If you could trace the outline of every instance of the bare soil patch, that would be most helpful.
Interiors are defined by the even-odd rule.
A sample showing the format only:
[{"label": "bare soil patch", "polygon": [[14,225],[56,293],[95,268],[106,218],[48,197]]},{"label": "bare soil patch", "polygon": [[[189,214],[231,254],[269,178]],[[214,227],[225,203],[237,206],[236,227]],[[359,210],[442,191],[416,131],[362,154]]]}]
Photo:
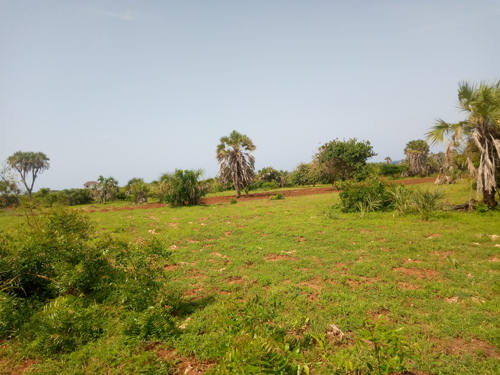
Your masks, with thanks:
[{"label": "bare soil patch", "polygon": [[409,268],[403,267],[396,267],[392,269],[395,271],[401,272],[402,274],[412,276],[418,279],[435,279],[439,274],[437,271],[428,269]]},{"label": "bare soil patch", "polygon": [[265,256],[265,260],[268,261],[277,261],[286,260],[291,261],[295,261],[299,260],[297,258],[285,255],[284,255],[269,254]]},{"label": "bare soil patch", "polygon": [[434,338],[430,340],[436,345],[436,349],[440,352],[461,356],[473,354],[478,355],[500,359],[500,352],[491,344],[489,342],[477,339],[473,339],[467,343],[463,338],[458,337],[447,341]]}]

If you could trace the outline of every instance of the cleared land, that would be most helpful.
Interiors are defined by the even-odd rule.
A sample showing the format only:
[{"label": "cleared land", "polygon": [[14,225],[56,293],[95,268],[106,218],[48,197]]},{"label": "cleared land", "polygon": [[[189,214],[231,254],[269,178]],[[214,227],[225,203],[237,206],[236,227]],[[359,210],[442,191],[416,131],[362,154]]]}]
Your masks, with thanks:
[{"label": "cleared land", "polygon": [[[498,210],[481,213],[443,212],[427,222],[416,216],[393,217],[392,213],[342,214],[326,217],[324,209],[338,200],[337,193],[299,196],[278,200],[241,200],[234,205],[222,203],[197,207],[175,208],[164,207],[90,213],[90,217],[96,224],[96,231],[134,244],[154,237],[160,240],[172,253],[163,266],[171,295],[181,295],[174,318],[180,334],[170,339],[145,344],[137,351],[151,353],[157,362],[169,363],[171,373],[186,374],[217,373],[217,365],[228,358],[229,347],[243,358],[262,355],[248,337],[249,324],[254,331],[254,341],[278,330],[292,342],[301,344],[297,361],[309,365],[312,374],[332,374],[342,355],[350,356],[354,365],[360,366],[371,358],[369,341],[365,352],[355,347],[366,323],[382,315],[390,329],[402,328],[401,332],[413,353],[406,363],[413,374],[497,374],[500,367],[500,231]],[[95,354],[91,351],[77,359],[66,360],[66,366],[80,366],[80,373],[91,373],[97,367],[118,374],[134,360],[134,356]],[[35,358],[21,359],[9,342],[4,342],[0,354],[5,373],[22,373],[27,370],[50,369],[49,363]],[[472,194],[468,183],[448,187],[447,202],[456,204],[465,202]],[[93,344],[97,354],[112,340],[104,338]],[[345,335],[337,341],[332,325]],[[121,364],[117,366],[109,363],[111,357]],[[20,218],[0,217],[3,222]]]}]

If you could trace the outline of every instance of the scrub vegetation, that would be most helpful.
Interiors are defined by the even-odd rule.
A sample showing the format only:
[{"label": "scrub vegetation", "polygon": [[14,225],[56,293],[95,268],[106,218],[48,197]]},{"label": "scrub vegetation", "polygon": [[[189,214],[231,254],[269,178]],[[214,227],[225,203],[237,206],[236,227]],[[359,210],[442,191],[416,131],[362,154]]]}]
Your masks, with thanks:
[{"label": "scrub vegetation", "polygon": [[[85,213],[86,205],[72,211],[63,210],[37,211],[22,217],[22,210],[4,212],[0,217],[2,231],[0,273],[1,282],[0,317],[0,373],[77,374],[105,373],[188,374],[434,374],[497,373],[500,356],[500,306],[498,277],[500,270],[500,236],[497,210],[480,210],[465,212],[434,210],[425,220],[419,210],[368,210],[344,213],[338,192],[281,199],[239,201],[237,205],[227,204]],[[476,193],[466,181],[441,188],[440,205],[449,206],[468,200]],[[433,186],[418,185],[419,192],[433,191]]]},{"label": "scrub vegetation", "polygon": [[[249,137],[234,131],[215,149],[221,175],[201,181],[202,170],[175,170],[150,183],[135,177],[122,189],[114,178],[101,176],[80,189],[52,192],[47,188],[31,193],[38,174],[50,167],[44,153],[16,152],[0,170],[0,206],[9,207],[0,211],[0,374],[189,374],[357,374],[498,374],[500,363],[500,232],[498,208],[500,88],[499,83],[474,85],[461,84],[458,101],[468,118],[454,125],[440,120],[427,135],[432,142],[449,141],[447,153],[431,154],[425,140],[410,141],[405,148],[406,160],[395,166],[389,156],[384,164],[371,164],[366,161],[376,154],[368,141],[336,139],[321,146],[309,164],[301,164],[291,173],[267,167],[255,172],[252,152],[257,148]],[[435,184],[421,183],[427,179],[395,180],[399,176],[425,176],[434,173]],[[26,191],[24,196],[15,175],[19,175]],[[297,189],[296,185],[314,185],[307,189]],[[248,195],[249,190],[267,191]]]}]

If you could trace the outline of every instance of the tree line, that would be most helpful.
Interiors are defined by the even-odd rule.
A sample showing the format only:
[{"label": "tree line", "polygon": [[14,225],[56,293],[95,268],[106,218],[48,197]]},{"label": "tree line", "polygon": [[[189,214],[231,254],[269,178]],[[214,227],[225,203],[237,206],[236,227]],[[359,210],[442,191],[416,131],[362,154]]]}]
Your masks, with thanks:
[{"label": "tree line", "polygon": [[[0,172],[0,205],[5,206],[18,204],[22,186],[28,199],[34,198],[49,205],[56,203],[72,205],[94,202],[103,203],[115,199],[144,203],[150,198],[175,206],[197,204],[206,193],[235,189],[237,199],[244,192],[248,194],[250,190],[267,189],[289,186],[298,186],[324,184],[335,184],[341,181],[361,181],[372,175],[383,175],[387,177],[426,176],[438,173],[436,183],[452,183],[466,174],[475,179],[478,193],[489,208],[497,206],[497,194],[500,178],[500,81],[490,84],[483,82],[476,85],[465,83],[459,84],[458,97],[459,108],[466,114],[465,120],[455,123],[449,123],[439,119],[426,135],[426,140],[421,139],[409,141],[404,149],[405,158],[400,164],[394,164],[389,156],[385,158],[385,163],[368,163],[368,159],[376,155],[369,141],[360,141],[355,138],[344,140],[335,139],[320,146],[310,162],[300,164],[291,172],[267,167],[255,172],[255,159],[252,153],[257,147],[249,137],[236,131],[222,137],[216,148],[216,157],[219,167],[219,175],[214,178],[202,180],[203,170],[179,170],[162,174],[158,180],[147,184],[142,178],[132,178],[122,189],[113,177],[99,176],[92,189],[76,189],[64,190],[55,194],[48,189],[41,189],[33,195],[33,189],[37,175],[50,168],[49,159],[43,152],[17,152],[8,158],[6,165]],[[428,140],[431,144],[447,142],[446,152],[431,154]]]}]

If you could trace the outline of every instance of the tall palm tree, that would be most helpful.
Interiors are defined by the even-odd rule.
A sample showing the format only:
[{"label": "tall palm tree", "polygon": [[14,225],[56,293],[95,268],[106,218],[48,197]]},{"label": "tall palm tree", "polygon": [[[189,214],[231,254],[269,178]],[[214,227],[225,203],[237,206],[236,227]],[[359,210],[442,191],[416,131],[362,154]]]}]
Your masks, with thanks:
[{"label": "tall palm tree", "polygon": [[241,195],[241,190],[249,187],[253,180],[254,174],[254,167],[255,159],[251,152],[257,148],[248,136],[240,134],[236,131],[232,131],[229,136],[221,137],[220,140],[221,143],[217,146],[216,154],[220,170],[220,177],[223,184],[234,183],[238,199]]},{"label": "tall palm tree", "polygon": [[492,84],[482,82],[478,85],[472,85],[466,82],[460,83],[458,93],[458,107],[467,114],[467,118],[463,121],[456,123],[448,123],[442,120],[438,120],[433,128],[427,134],[427,138],[433,142],[444,142],[448,135],[450,138],[448,150],[464,142],[469,150],[476,147],[480,156],[479,166],[476,171],[469,157],[469,169],[473,172],[477,172],[477,193],[483,195],[483,201],[488,207],[492,208],[498,205],[495,197],[498,187],[497,179],[500,175],[500,80]]},{"label": "tall palm tree", "polygon": [[406,157],[406,161],[408,165],[410,175],[422,175],[422,176],[427,174],[427,159],[429,151],[429,147],[427,143],[423,140],[414,140],[409,142],[408,142],[404,150]]}]

